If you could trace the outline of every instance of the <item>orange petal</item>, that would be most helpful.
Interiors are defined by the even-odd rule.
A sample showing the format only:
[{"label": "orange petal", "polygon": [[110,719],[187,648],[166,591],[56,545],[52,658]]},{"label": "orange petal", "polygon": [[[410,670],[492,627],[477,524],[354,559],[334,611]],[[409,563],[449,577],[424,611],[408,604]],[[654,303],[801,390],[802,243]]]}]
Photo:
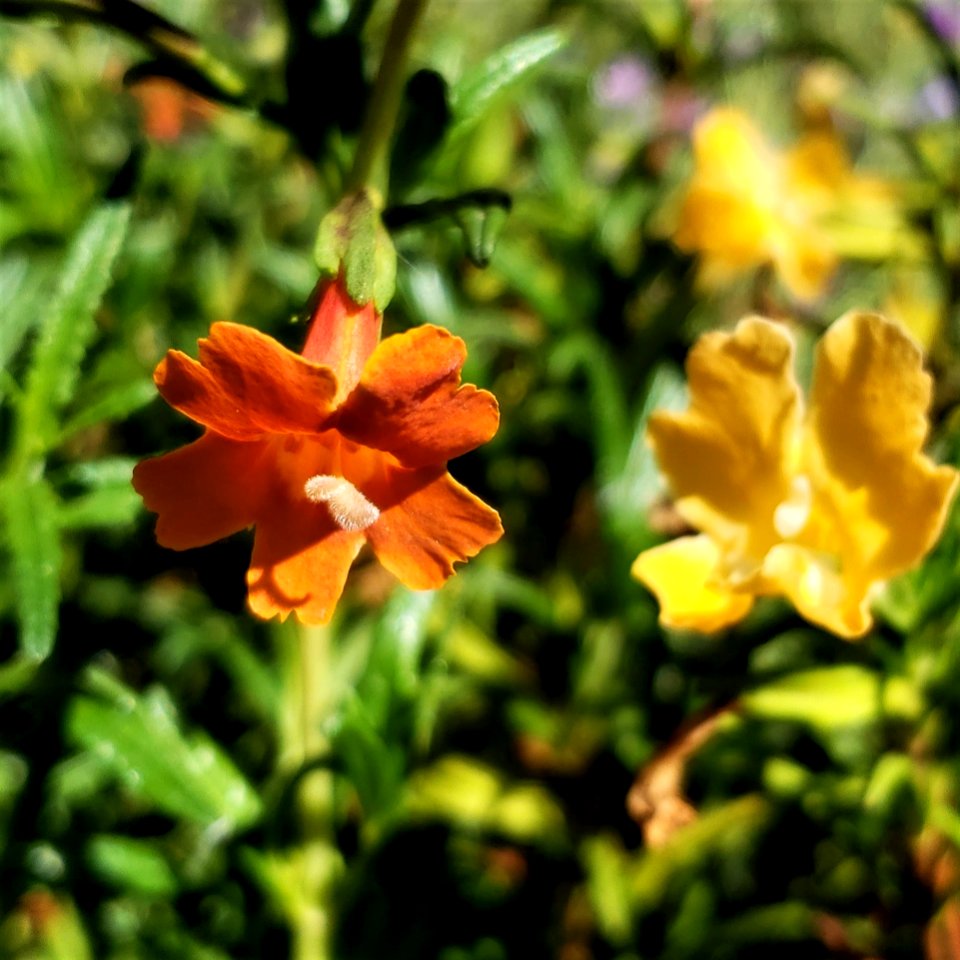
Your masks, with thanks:
[{"label": "orange petal", "polygon": [[282,621],[293,611],[302,623],[323,624],[330,621],[343,590],[350,567],[365,540],[362,533],[343,531],[333,522],[325,505],[312,503],[305,498],[300,502],[279,498],[270,505],[269,512],[258,520],[252,558],[247,577],[249,607],[254,614],[265,619],[279,615]]},{"label": "orange petal", "polygon": [[818,510],[825,516],[819,547],[843,558],[844,576],[864,584],[889,578],[914,566],[939,538],[958,479],[954,468],[935,465],[922,451],[928,430],[927,413],[931,397],[931,378],[924,372],[922,353],[913,340],[897,325],[875,314],[850,312],[833,324],[818,345],[811,396],[809,460],[815,488],[822,494]]},{"label": "orange petal", "polygon": [[391,453],[407,466],[416,467],[443,464],[489,440],[498,429],[499,415],[496,399],[489,392],[470,385],[460,386],[460,372],[467,354],[463,341],[440,327],[425,325],[384,340],[370,357],[359,384],[338,413],[338,429],[352,440]]},{"label": "orange petal", "polygon": [[199,341],[200,363],[177,351],[170,351],[155,371],[154,379],[163,398],[177,410],[222,435],[237,440],[247,440],[269,433],[320,432],[331,410],[337,386],[335,376],[329,368],[308,361],[284,347],[272,338],[252,328],[232,323],[216,323],[211,328],[210,337]]},{"label": "orange petal", "polygon": [[758,562],[780,537],[774,526],[774,511],[790,494],[791,457],[798,438],[799,392],[792,373],[792,341],[781,327],[757,316],[741,321],[733,334],[716,332],[703,335],[690,352],[687,363],[691,407],[684,413],[657,412],[650,417],[648,435],[660,466],[678,500],[678,509],[692,525],[712,535],[727,549]]},{"label": "orange petal", "polygon": [[135,466],[132,483],[148,510],[158,513],[156,532],[158,542],[168,548],[183,550],[214,542],[254,523],[265,491],[269,468],[268,447],[263,443],[234,441],[208,431],[197,441],[166,455],[146,460]]},{"label": "orange petal", "polygon": [[719,630],[744,618],[755,602],[749,594],[737,593],[725,587],[718,575],[722,560],[719,548],[707,535],[682,537],[641,553],[634,563],[630,573],[655,594],[660,605],[660,622],[667,627],[696,630],[708,633]]},{"label": "orange petal", "polygon": [[454,562],[466,560],[501,537],[503,530],[498,514],[443,470],[430,469],[410,470],[390,467],[381,490],[370,488],[369,497],[381,508],[380,518],[365,532],[380,562],[410,589],[436,589],[454,572]]}]

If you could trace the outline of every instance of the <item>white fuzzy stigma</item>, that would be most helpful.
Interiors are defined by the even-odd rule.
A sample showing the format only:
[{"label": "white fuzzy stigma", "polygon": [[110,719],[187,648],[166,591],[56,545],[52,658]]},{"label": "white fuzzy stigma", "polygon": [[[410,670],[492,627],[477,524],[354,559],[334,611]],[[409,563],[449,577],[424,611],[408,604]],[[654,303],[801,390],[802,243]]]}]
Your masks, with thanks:
[{"label": "white fuzzy stigma", "polygon": [[315,475],[307,480],[304,486],[304,494],[313,503],[325,503],[334,521],[345,531],[356,532],[367,529],[380,517],[380,511],[354,485],[344,478],[331,475]]}]

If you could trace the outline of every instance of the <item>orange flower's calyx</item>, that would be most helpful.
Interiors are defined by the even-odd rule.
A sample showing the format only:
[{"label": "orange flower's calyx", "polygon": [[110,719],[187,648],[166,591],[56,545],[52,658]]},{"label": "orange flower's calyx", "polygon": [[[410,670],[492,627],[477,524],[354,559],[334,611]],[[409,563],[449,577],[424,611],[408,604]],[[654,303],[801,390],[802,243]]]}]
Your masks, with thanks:
[{"label": "orange flower's calyx", "polygon": [[315,475],[307,480],[304,486],[304,492],[308,500],[317,504],[326,504],[331,516],[342,530],[354,532],[366,530],[380,517],[380,511],[351,482],[342,477],[330,475]]},{"label": "orange flower's calyx", "polygon": [[931,388],[919,348],[900,327],[874,314],[851,312],[836,322],[819,342],[807,411],[792,373],[793,344],[784,327],[757,316],[743,320],[733,333],[708,333],[692,348],[687,364],[691,402],[685,413],[653,413],[647,435],[675,496],[677,511],[702,534],[683,537],[640,554],[632,571],[659,598],[663,624],[709,632],[735,623],[747,614],[758,596],[783,595],[808,619],[843,637],[859,637],[871,627],[870,601],[887,580],[917,565],[938,539],[957,485],[957,470],[932,463],[923,453]]},{"label": "orange flower's calyx", "polygon": [[381,316],[372,301],[363,306],[356,304],[346,290],[342,278],[318,286],[316,306],[311,317],[302,353],[304,358],[329,367],[336,376],[337,388],[334,401],[342,401],[358,384],[365,364],[380,341],[381,327]]},{"label": "orange flower's calyx", "polygon": [[459,381],[466,354],[463,342],[441,328],[426,325],[378,342],[380,318],[372,302],[359,308],[338,280],[321,292],[304,356],[295,354],[261,332],[231,323],[214,323],[208,338],[200,341],[199,362],[172,350],[154,372],[159,391],[171,405],[207,428],[202,438],[183,448],[138,464],[133,481],[147,508],[157,513],[157,540],[163,545],[180,550],[207,544],[251,525],[256,529],[248,583],[249,608],[259,617],[285,616],[294,611],[306,623],[325,623],[331,619],[352,562],[365,542],[388,570],[411,589],[436,589],[454,572],[454,564],[472,557],[503,534],[498,514],[449,476],[446,462],[488,441],[498,429],[499,412],[493,395]]},{"label": "orange flower's calyx", "polygon": [[382,222],[378,205],[369,188],[364,188],[343,198],[338,205],[322,219],[315,245],[315,259],[322,275],[331,279],[341,277],[347,294],[356,305],[365,306],[371,303],[381,314],[393,296],[396,278],[396,253],[391,239]]}]

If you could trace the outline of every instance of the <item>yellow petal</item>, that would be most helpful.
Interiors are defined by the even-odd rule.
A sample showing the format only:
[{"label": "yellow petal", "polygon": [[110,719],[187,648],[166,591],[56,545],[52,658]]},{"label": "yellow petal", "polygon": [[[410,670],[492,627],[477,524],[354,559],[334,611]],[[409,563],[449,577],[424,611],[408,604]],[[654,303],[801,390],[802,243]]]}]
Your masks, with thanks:
[{"label": "yellow petal", "polygon": [[820,546],[841,558],[844,581],[860,583],[862,588],[914,567],[939,538],[958,479],[955,469],[936,465],[922,451],[928,428],[926,414],[931,398],[931,378],[923,371],[921,350],[899,326],[875,314],[851,312],[836,322],[818,344],[811,398],[810,435],[806,455],[818,498],[813,511],[819,514]]},{"label": "yellow petal", "polygon": [[695,171],[683,199],[673,240],[685,251],[701,253],[704,257],[704,274],[719,276],[761,264],[769,259],[772,234],[778,224],[775,213],[778,204],[777,161],[747,117],[734,109],[719,109],[708,114],[693,131]]},{"label": "yellow petal", "polygon": [[720,108],[710,112],[695,127],[693,137],[697,176],[709,180],[718,186],[722,184],[745,194],[773,183],[770,172],[776,158],[746,114],[734,108]]},{"label": "yellow petal", "polygon": [[731,564],[745,560],[758,565],[769,548],[780,539],[773,522],[776,507],[791,496],[792,458],[799,440],[800,396],[792,371],[793,346],[789,335],[777,324],[757,316],[742,320],[733,334],[714,332],[702,336],[691,350],[687,363],[691,407],[685,413],[656,412],[650,419],[648,435],[660,466],[678,500],[678,509],[692,525],[712,535],[732,555],[726,558]]},{"label": "yellow petal", "polygon": [[722,560],[719,548],[709,537],[701,535],[680,538],[641,553],[633,564],[632,574],[653,592],[660,604],[660,621],[664,626],[713,632],[741,620],[751,609],[753,597],[726,589],[716,577]]},{"label": "yellow petal", "polygon": [[808,204],[829,207],[835,202],[838,192],[851,176],[849,157],[843,143],[831,132],[820,131],[805,135],[796,145],[785,154],[785,180],[791,194],[797,197],[803,197]]},{"label": "yellow petal", "polygon": [[811,222],[792,225],[784,223],[779,239],[774,245],[772,256],[779,277],[784,286],[799,300],[810,301],[818,299],[824,292],[828,282],[838,266],[838,258],[824,232]]},{"label": "yellow petal", "polygon": [[852,639],[863,635],[873,625],[869,610],[869,590],[846,583],[829,559],[797,544],[785,543],[773,547],[764,561],[762,577],[765,587],[762,592],[784,595],[804,618],[840,636]]}]

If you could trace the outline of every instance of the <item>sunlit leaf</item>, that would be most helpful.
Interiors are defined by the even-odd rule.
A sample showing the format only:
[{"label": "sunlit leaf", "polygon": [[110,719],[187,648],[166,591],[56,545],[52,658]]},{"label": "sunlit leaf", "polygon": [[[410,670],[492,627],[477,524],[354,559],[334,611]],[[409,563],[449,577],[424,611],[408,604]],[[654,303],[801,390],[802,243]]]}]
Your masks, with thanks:
[{"label": "sunlit leaf", "polygon": [[78,747],[98,754],[128,790],[171,816],[186,818],[212,830],[216,836],[225,836],[256,821],[261,807],[258,795],[215,741],[200,730],[187,734],[181,728],[176,709],[163,689],[153,688],[141,696],[99,671],[89,675],[101,696],[78,695],[68,710],[67,736]]},{"label": "sunlit leaf", "polygon": [[150,896],[169,897],[176,893],[178,886],[176,878],[167,860],[152,842],[124,836],[100,834],[91,838],[87,847],[86,856],[92,870],[104,880],[121,890],[132,891]]},{"label": "sunlit leaf", "polygon": [[110,282],[113,265],[119,252],[130,219],[130,206],[124,202],[108,202],[92,212],[72,240],[59,275],[58,286],[42,317],[20,412],[20,435],[31,450],[42,451],[56,436],[54,413],[72,398],[84,353],[95,332],[95,313]]},{"label": "sunlit leaf", "polygon": [[750,712],[763,717],[796,720],[827,728],[860,725],[876,719],[881,705],[881,678],[877,673],[862,666],[847,664],[808,670],[788,675],[747,692],[742,697],[743,706]]},{"label": "sunlit leaf", "polygon": [[60,504],[57,516],[61,529],[88,529],[117,527],[131,524],[141,511],[141,502],[130,482],[134,461],[128,458],[111,457],[100,461],[90,461],[73,466],[64,473],[67,480],[81,484],[88,489],[86,493],[68,499]]},{"label": "sunlit leaf", "polygon": [[5,487],[2,505],[13,562],[13,574],[16,586],[16,609],[20,632],[20,649],[30,659],[43,659],[51,652],[57,631],[60,586],[61,548],[57,526],[57,499],[49,484],[41,477],[21,480],[17,477]]},{"label": "sunlit leaf", "polygon": [[40,298],[48,273],[26,257],[13,256],[0,262],[0,300],[4,305],[3,321],[0,325],[0,399],[5,394],[9,384],[10,364],[27,335],[31,331],[39,316]]},{"label": "sunlit leaf", "polygon": [[409,781],[408,805],[412,815],[418,818],[445,819],[469,828],[498,831],[514,840],[555,845],[562,842],[566,831],[563,812],[551,794],[540,785],[532,783],[509,783],[501,772],[470,757],[448,754],[429,767],[417,772]]},{"label": "sunlit leaf", "polygon": [[120,527],[132,524],[142,509],[141,499],[127,483],[114,486],[101,488],[91,493],[73,499],[66,503],[62,504],[58,512],[58,524],[63,529],[90,529]]},{"label": "sunlit leaf", "polygon": [[464,76],[450,91],[450,98],[453,122],[447,135],[451,141],[464,135],[478,123],[497,100],[508,93],[534,70],[564,47],[567,42],[567,36],[560,30],[549,28],[532,33],[511,43],[488,58]]}]

